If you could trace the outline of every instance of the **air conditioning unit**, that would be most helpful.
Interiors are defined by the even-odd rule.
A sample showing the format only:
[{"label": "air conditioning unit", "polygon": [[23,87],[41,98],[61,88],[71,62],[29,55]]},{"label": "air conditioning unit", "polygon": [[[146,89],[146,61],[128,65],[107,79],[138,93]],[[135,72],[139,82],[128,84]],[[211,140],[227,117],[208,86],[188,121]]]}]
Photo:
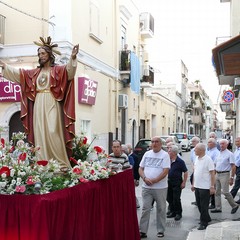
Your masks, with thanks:
[{"label": "air conditioning unit", "polygon": [[152,38],[154,34],[154,20],[153,16],[149,13],[147,12],[143,12],[145,13],[141,13],[139,18],[140,22],[140,33],[142,37],[147,38]]},{"label": "air conditioning unit", "polygon": [[119,108],[127,108],[128,106],[128,95],[124,94],[119,94],[119,103],[118,104]]}]

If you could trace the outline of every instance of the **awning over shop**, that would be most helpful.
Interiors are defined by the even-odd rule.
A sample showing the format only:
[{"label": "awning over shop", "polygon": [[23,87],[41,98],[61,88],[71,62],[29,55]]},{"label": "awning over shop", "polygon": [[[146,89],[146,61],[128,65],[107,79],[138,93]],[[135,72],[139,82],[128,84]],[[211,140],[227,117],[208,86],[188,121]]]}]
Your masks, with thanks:
[{"label": "awning over shop", "polygon": [[219,84],[222,85],[227,85],[234,86],[234,79],[239,76],[240,76],[240,35],[238,35],[212,49],[213,57],[213,64],[215,68],[217,76],[219,80]]}]

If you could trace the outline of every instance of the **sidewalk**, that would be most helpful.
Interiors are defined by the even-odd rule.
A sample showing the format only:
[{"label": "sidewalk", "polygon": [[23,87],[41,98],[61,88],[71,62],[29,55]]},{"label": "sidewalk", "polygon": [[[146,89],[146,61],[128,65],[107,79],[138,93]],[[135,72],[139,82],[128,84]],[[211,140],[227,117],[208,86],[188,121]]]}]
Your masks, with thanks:
[{"label": "sidewalk", "polygon": [[205,237],[206,230],[200,231],[196,229],[198,228],[193,229],[190,233],[189,231],[189,234],[187,238],[187,240],[204,240],[204,235]]},{"label": "sidewalk", "polygon": [[199,231],[196,229],[195,229],[189,233],[187,240],[239,240],[240,238],[239,225],[240,222],[238,221],[225,221],[227,222],[222,222],[209,225],[207,229],[203,231]]}]

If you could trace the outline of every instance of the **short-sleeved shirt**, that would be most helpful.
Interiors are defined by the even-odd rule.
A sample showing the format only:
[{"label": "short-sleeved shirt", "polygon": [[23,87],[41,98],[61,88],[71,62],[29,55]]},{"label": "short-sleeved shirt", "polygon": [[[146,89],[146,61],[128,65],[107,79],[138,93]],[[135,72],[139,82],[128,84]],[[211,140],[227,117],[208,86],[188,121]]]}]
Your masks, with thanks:
[{"label": "short-sleeved shirt", "polygon": [[195,149],[194,147],[193,149],[191,149],[190,155],[190,159],[194,165],[194,163],[196,158]]},{"label": "short-sleeved shirt", "polygon": [[219,156],[215,159],[214,164],[215,162],[215,167],[216,171],[222,172],[223,171],[231,171],[231,164],[235,164],[234,158],[234,154],[230,151],[227,149],[223,150],[225,151],[220,151],[220,152]]},{"label": "short-sleeved shirt", "polygon": [[176,160],[171,162],[171,166],[168,174],[168,179],[182,180],[182,173],[184,173],[188,171],[185,163],[181,158],[177,157]]},{"label": "short-sleeved shirt", "polygon": [[240,147],[236,149],[234,153],[235,165],[238,167],[240,167]]},{"label": "short-sleeved shirt", "polygon": [[219,156],[220,152],[217,148],[218,147],[213,147],[215,148],[209,149],[207,151],[207,155],[211,157],[210,158],[214,161],[212,162],[215,162],[216,158]]},{"label": "short-sleeved shirt", "polygon": [[214,164],[211,158],[207,155],[206,155],[201,158],[200,159],[197,155],[194,166],[194,186],[195,188],[206,189],[210,189],[211,185],[211,173],[209,172],[214,170]]},{"label": "short-sleeved shirt", "polygon": [[[140,163],[140,167],[144,168],[144,173],[147,179],[148,178],[155,178],[159,176],[163,171],[163,169],[168,168],[169,170],[170,166],[170,158],[168,154],[168,153],[163,150],[161,150],[156,153],[152,151],[154,150],[149,150],[144,154],[142,159]],[[167,188],[168,186],[167,179],[167,175],[165,178],[158,182],[153,184],[154,185],[149,186],[144,182],[142,186],[142,187],[147,188],[156,189],[160,189]]]}]

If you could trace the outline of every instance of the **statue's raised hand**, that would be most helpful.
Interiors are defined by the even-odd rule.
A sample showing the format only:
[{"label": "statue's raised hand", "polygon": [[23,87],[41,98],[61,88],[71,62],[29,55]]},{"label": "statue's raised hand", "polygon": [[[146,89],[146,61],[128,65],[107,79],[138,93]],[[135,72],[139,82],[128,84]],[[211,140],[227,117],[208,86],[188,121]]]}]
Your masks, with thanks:
[{"label": "statue's raised hand", "polygon": [[79,50],[79,44],[78,44],[74,46],[72,50],[72,56],[71,54],[72,59],[76,59],[76,56]]}]

